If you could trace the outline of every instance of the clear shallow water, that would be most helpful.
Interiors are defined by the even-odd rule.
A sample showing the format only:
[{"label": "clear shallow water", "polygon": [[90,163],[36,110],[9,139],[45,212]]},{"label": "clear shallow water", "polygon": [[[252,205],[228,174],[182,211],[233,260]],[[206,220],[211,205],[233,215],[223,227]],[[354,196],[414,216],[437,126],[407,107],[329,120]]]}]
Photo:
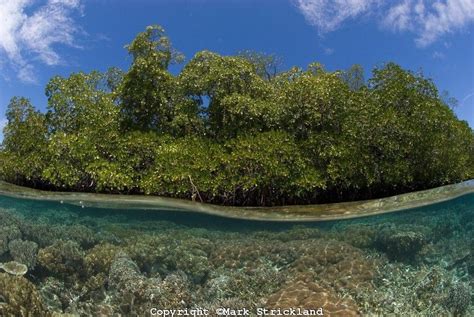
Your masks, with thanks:
[{"label": "clear shallow water", "polygon": [[135,316],[152,315],[152,308],[163,309],[207,309],[208,314],[231,313],[218,308],[247,309],[255,316],[259,308],[276,309],[295,308],[306,309],[315,314],[321,307],[326,316],[342,316],[397,313],[413,315],[454,314],[474,315],[472,303],[474,280],[474,194],[469,194],[446,202],[394,213],[355,219],[315,223],[267,222],[230,219],[189,212],[104,209],[71,205],[59,202],[23,199],[0,196],[0,263],[15,260],[29,266],[29,272],[21,278],[5,273],[0,274],[0,315],[17,314],[22,310],[36,316],[58,313],[69,313],[83,316],[110,315]]}]

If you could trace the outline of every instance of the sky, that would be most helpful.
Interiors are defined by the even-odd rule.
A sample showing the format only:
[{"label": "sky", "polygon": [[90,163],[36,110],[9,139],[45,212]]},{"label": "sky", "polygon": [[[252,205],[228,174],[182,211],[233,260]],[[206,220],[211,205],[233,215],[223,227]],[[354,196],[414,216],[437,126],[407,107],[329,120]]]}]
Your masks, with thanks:
[{"label": "sky", "polygon": [[[312,62],[321,62],[329,71],[349,68],[353,64],[363,65],[368,78],[373,68],[387,62],[394,62],[412,71],[422,71],[425,76],[433,79],[440,92],[446,91],[459,102],[455,109],[458,117],[474,127],[474,0],[186,0],[0,0],[0,128],[6,124],[5,111],[9,101],[14,96],[28,97],[38,109],[45,112],[47,101],[43,90],[50,78],[56,75],[67,76],[73,72],[97,70],[103,71],[114,65],[126,70],[132,61],[123,47],[148,25],[158,24],[164,27],[175,48],[184,54],[189,61],[197,51],[206,49],[225,55],[235,54],[244,49],[278,55],[283,61],[283,69],[295,66],[305,67]],[[182,65],[177,65],[171,70],[177,73]]]}]

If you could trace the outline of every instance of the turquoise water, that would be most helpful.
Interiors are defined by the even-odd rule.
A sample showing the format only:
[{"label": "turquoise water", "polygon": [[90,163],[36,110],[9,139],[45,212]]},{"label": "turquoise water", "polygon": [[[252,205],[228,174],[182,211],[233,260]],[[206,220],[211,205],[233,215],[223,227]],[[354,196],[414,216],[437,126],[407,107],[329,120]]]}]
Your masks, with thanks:
[{"label": "turquoise water", "polygon": [[431,315],[474,315],[472,302],[474,282],[474,194],[469,194],[446,202],[394,213],[349,220],[308,223],[290,223],[237,220],[189,212],[114,209],[82,207],[58,202],[22,199],[0,196],[0,263],[14,261],[27,265],[28,271],[23,277],[0,272],[0,315],[19,315],[22,311],[34,316],[67,313],[83,316],[149,316],[170,313],[185,315],[232,315],[234,309],[252,315],[263,313],[270,315],[293,313],[304,315],[345,316],[378,314]]}]

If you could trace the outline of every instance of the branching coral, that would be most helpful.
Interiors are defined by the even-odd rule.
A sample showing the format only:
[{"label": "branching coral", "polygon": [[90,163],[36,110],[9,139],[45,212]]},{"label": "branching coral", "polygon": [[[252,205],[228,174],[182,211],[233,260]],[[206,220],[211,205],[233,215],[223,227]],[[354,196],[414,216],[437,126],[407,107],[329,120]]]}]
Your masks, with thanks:
[{"label": "branching coral", "polygon": [[52,245],[39,250],[38,255],[38,262],[41,268],[44,269],[51,274],[65,279],[73,279],[85,275],[84,260],[84,252],[76,242],[59,240]]},{"label": "branching coral", "polygon": [[31,241],[25,241],[17,239],[12,241],[8,245],[9,251],[12,258],[16,261],[25,264],[29,269],[33,269],[36,265],[38,246],[35,242]]},{"label": "branching coral", "polygon": [[23,277],[10,275],[5,273],[0,273],[0,316],[26,316],[37,317],[47,316],[47,312],[35,287],[33,284]]}]

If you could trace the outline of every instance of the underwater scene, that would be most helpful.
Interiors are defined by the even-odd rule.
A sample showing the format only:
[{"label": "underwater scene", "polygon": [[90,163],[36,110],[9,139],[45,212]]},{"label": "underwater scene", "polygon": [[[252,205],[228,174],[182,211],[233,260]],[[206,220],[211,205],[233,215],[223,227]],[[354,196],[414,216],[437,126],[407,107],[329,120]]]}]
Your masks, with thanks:
[{"label": "underwater scene", "polygon": [[370,316],[374,315],[419,316],[473,316],[474,258],[474,194],[469,193],[447,201],[390,213],[353,219],[315,222],[280,222],[233,219],[199,213],[144,209],[136,210],[89,207],[58,201],[22,198],[5,195],[0,197],[0,316],[7,316],[309,316]]}]

